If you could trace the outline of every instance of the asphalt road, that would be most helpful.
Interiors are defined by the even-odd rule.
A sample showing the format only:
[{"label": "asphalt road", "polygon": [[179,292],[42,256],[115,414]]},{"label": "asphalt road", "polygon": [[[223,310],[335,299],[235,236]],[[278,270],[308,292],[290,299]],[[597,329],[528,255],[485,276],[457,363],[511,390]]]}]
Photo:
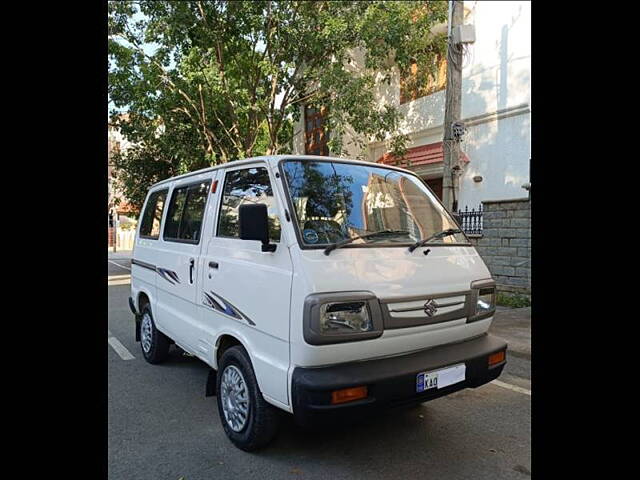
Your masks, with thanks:
[{"label": "asphalt road", "polygon": [[[208,367],[194,358],[182,356],[177,349],[172,349],[171,358],[161,365],[148,365],[142,357],[139,344],[134,341],[133,318],[127,304],[129,289],[126,277],[130,263],[125,259],[114,258],[109,261],[108,364],[108,457],[109,479],[167,479],[171,480],[230,479],[399,479],[428,478],[457,479],[522,479],[530,477],[531,461],[531,396],[513,389],[508,385],[530,390],[530,362],[525,358],[508,357],[508,364],[499,380],[508,386],[489,384],[476,389],[467,389],[413,408],[393,411],[361,423],[331,431],[310,431],[297,427],[285,413],[277,440],[264,450],[250,454],[235,448],[227,439],[222,428],[213,397],[204,397],[204,390]],[[124,360],[120,355],[128,351],[134,358]]]}]

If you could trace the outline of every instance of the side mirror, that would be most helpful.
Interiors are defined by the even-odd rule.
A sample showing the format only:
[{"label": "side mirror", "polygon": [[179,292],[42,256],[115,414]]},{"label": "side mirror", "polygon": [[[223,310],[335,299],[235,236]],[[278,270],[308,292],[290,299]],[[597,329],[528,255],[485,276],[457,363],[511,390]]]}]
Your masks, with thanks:
[{"label": "side mirror", "polygon": [[257,240],[262,242],[262,252],[272,252],[276,250],[276,245],[269,243],[269,229],[267,207],[265,204],[244,204],[239,206],[239,231],[240,239],[245,240]]},{"label": "side mirror", "polygon": [[455,221],[457,222],[458,226],[461,226],[462,224],[462,217],[459,212],[454,212],[451,214]]}]

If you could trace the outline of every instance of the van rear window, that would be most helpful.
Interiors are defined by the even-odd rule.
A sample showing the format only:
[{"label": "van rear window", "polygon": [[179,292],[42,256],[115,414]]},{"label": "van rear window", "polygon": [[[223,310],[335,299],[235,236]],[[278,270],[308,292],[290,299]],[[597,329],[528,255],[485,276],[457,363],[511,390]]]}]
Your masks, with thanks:
[{"label": "van rear window", "polygon": [[151,193],[148,199],[145,210],[142,215],[139,235],[141,238],[158,239],[160,231],[160,225],[168,191],[169,190],[165,189]]},{"label": "van rear window", "polygon": [[203,217],[209,190],[210,181],[174,188],[171,198],[164,229],[163,239],[169,241],[173,241],[198,244],[200,237]]}]

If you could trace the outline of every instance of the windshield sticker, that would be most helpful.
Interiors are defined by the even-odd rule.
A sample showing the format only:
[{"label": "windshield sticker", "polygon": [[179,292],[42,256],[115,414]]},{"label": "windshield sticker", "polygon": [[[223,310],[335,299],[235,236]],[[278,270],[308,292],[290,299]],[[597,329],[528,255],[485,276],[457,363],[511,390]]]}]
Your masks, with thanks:
[{"label": "windshield sticker", "polygon": [[306,242],[314,244],[318,242],[319,238],[318,235],[315,230],[311,229],[305,229],[303,232],[303,236]]}]

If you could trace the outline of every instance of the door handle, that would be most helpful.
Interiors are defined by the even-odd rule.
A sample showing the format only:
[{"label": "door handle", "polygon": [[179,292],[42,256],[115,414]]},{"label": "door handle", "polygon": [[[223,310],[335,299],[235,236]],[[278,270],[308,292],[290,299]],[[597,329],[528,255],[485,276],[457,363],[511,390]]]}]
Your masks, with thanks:
[{"label": "door handle", "polygon": [[211,279],[212,277],[212,269],[217,269],[219,268],[219,264],[217,262],[211,261],[208,263],[209,269],[208,274],[208,278]]},{"label": "door handle", "polygon": [[193,284],[193,273],[195,262],[195,261],[192,257],[189,262],[189,267],[190,283]]}]

